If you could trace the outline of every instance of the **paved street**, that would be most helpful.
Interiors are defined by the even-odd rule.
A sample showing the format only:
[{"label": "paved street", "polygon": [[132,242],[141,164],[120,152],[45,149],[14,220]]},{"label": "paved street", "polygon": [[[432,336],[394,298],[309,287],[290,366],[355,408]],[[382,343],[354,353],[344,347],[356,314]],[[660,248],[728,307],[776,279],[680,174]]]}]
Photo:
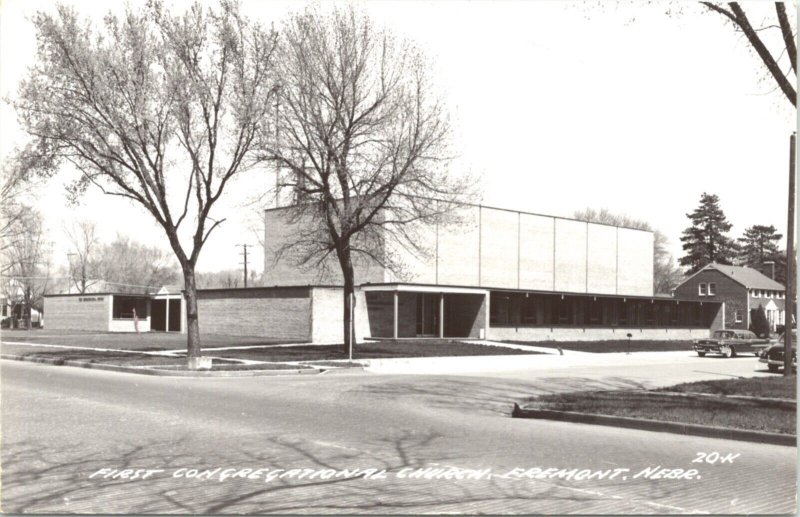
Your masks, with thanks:
[{"label": "paved street", "polygon": [[[143,376],[2,360],[2,508],[4,512],[201,513],[607,513],[792,513],[795,507],[796,448],[584,425],[508,418],[514,400],[541,393],[602,387],[651,386],[689,380],[754,374],[755,359],[687,361],[678,358],[647,369],[640,364],[590,365],[558,370],[514,369],[483,375],[395,375],[353,372],[305,376],[194,379]],[[684,479],[647,478],[641,471],[658,466],[683,470]],[[470,479],[446,479],[449,467],[483,470]],[[694,462],[700,453],[715,453],[729,458],[712,464]],[[341,469],[378,469],[371,477],[345,477]],[[159,472],[120,475],[99,469],[153,469]],[[431,479],[409,477],[415,468],[444,468],[427,472]]]}]

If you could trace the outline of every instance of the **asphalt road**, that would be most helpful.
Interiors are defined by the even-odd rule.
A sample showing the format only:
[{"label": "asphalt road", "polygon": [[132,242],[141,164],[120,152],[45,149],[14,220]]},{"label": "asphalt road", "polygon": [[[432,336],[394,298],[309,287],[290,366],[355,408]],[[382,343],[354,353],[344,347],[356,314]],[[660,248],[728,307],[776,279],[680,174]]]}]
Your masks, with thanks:
[{"label": "asphalt road", "polygon": [[[601,387],[644,386],[696,378],[723,378],[754,366],[741,360],[700,362],[698,367],[660,365],[653,372],[639,366],[585,367],[576,370],[498,373],[492,378],[478,376],[392,375],[353,373],[274,377],[190,379],[146,376],[6,361],[2,361],[2,511],[7,512],[70,513],[74,512],[127,513],[606,513],[793,513],[795,509],[796,448],[585,425],[508,418],[513,400],[539,393]],[[641,473],[657,467],[682,470],[683,479],[655,479]],[[115,478],[113,472],[99,469],[153,469],[145,480],[143,472]],[[346,477],[341,469],[376,469],[371,477]],[[425,472],[434,479],[408,477],[417,468],[441,468]],[[196,472],[179,469],[208,470],[210,479],[186,478]],[[473,469],[473,479],[455,479],[467,473],[448,468]],[[710,454],[715,463],[696,462],[700,453]],[[275,468],[283,478],[266,479]]]}]

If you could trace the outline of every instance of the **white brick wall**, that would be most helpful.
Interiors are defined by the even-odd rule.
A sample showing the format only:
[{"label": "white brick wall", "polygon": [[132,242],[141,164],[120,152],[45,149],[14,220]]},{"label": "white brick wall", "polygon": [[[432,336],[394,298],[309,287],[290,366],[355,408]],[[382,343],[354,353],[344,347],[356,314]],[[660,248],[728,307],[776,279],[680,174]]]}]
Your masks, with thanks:
[{"label": "white brick wall", "polygon": [[[312,333],[311,340],[315,343],[343,343],[343,289],[331,288],[313,288],[311,293],[312,299],[311,307],[312,315]],[[356,326],[355,330],[357,342],[363,341],[363,336],[370,336],[365,293],[357,289],[356,294],[355,320]]]},{"label": "white brick wall", "polygon": [[587,242],[587,223],[576,221],[560,219],[556,219],[555,224],[556,231],[555,248],[555,290],[569,292],[587,292],[586,286]]},{"label": "white brick wall", "polygon": [[588,253],[589,261],[587,271],[587,291],[591,293],[616,294],[617,264],[617,235],[618,229],[614,227],[590,224],[588,228]]},{"label": "white brick wall", "polygon": [[[405,274],[395,275],[374,264],[361,263],[356,266],[356,284],[395,281],[430,284],[493,288],[514,288],[547,291],[651,296],[653,292],[653,234],[649,232],[477,206],[462,206],[454,215],[459,224],[419,227],[412,233],[423,248],[433,251],[428,257],[416,257],[413,253],[390,241],[386,247],[405,267]],[[299,233],[293,228],[286,228],[279,211],[267,211],[265,267],[265,285],[341,285],[341,274],[335,258],[331,257],[328,265],[332,275],[320,280],[318,269],[301,270],[287,258],[274,265],[270,258],[275,250]]]}]

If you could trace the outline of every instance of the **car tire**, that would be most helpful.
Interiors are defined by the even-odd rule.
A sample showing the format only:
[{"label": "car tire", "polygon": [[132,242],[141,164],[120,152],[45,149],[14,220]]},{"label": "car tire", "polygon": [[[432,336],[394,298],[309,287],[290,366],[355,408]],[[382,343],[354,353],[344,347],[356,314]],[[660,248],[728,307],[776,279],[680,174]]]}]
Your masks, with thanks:
[{"label": "car tire", "polygon": [[731,353],[730,357],[734,357],[733,358],[737,357],[737,353],[734,347],[730,347],[730,351]]},{"label": "car tire", "polygon": [[734,351],[732,347],[725,347],[722,351],[722,355],[727,358],[731,358],[734,357]]},{"label": "car tire", "polygon": [[700,357],[705,357],[706,353],[704,352],[697,352],[697,355]]},{"label": "car tire", "polygon": [[779,366],[771,364],[769,364],[768,367],[769,371],[775,373],[779,371]]}]

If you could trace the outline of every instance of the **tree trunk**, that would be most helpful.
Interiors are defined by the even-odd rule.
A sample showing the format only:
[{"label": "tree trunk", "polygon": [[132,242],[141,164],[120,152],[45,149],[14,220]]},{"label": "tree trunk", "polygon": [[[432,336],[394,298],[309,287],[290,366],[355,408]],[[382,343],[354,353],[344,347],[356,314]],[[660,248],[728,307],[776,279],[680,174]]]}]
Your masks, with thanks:
[{"label": "tree trunk", "polygon": [[185,285],[185,293],[187,324],[187,348],[188,368],[195,371],[199,367],[198,363],[202,351],[201,346],[197,302],[197,289],[196,285],[194,265],[183,265],[183,269]]},{"label": "tree trunk", "polygon": [[25,296],[25,312],[26,326],[26,330],[30,331],[32,327],[32,314],[31,291],[30,287],[26,287]]},{"label": "tree trunk", "polygon": [[344,353],[349,354],[351,343],[351,326],[354,322],[351,316],[353,313],[351,306],[354,292],[354,273],[349,250],[346,250],[340,254],[342,265],[342,270],[344,278],[343,303],[344,312],[343,317]]}]

